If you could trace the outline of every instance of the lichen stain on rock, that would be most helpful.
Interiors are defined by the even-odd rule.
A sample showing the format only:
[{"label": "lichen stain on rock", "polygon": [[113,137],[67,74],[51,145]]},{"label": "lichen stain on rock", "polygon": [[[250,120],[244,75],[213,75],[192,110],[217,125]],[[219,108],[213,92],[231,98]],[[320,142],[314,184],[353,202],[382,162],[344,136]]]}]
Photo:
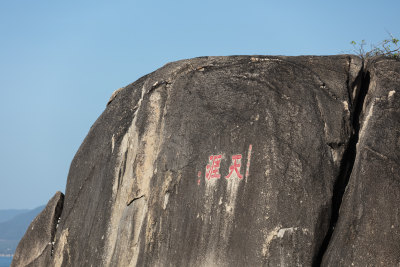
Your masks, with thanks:
[{"label": "lichen stain on rock", "polygon": [[[119,223],[122,217],[123,212],[125,209],[127,200],[130,195],[133,185],[134,179],[132,175],[132,164],[136,157],[138,149],[138,133],[135,125],[136,123],[137,117],[135,116],[127,132],[122,139],[118,154],[119,167],[115,168],[112,195],[113,203],[111,216],[106,236],[106,251],[104,255],[104,259],[105,265],[110,265],[111,260],[117,240],[118,228]],[[126,165],[127,169],[125,169],[121,175],[122,168],[125,165],[123,161],[129,162]]]},{"label": "lichen stain on rock", "polygon": [[160,146],[163,141],[163,123],[159,129],[159,123],[162,118],[160,115],[162,110],[161,103],[161,96],[158,91],[154,91],[150,96],[149,103],[150,105],[148,111],[147,111],[149,115],[147,119],[145,133],[140,143],[144,146],[140,153],[137,156],[137,165],[135,171],[136,176],[135,183],[136,190],[140,192],[141,195],[149,196],[150,187],[150,182],[153,175],[156,169],[155,166],[155,162],[159,154],[159,150]]},{"label": "lichen stain on rock", "polygon": [[[105,259],[106,264],[109,264],[113,258],[114,250],[119,239],[117,233],[126,234],[133,232],[139,237],[140,230],[143,225],[143,221],[146,216],[141,210],[147,210],[148,200],[150,193],[150,183],[154,173],[155,161],[159,153],[159,148],[161,143],[162,129],[159,128],[159,122],[161,118],[161,97],[157,90],[153,91],[148,100],[149,106],[147,111],[149,115],[147,119],[146,128],[142,140],[139,140],[139,136],[137,126],[137,118],[136,113],[140,111],[140,107],[145,95],[145,87],[142,88],[142,98],[139,100],[138,107],[131,125],[122,140],[119,150],[119,166],[115,171],[113,187],[113,197],[115,200],[113,204],[112,213],[107,233],[106,245],[107,251]],[[127,204],[143,196],[146,200],[138,202],[143,206],[140,210],[143,216],[132,216],[135,221],[132,231],[127,225],[120,224],[124,211],[128,210]],[[139,246],[135,245],[132,260],[137,261]],[[120,178],[119,176],[124,165],[126,167]],[[137,244],[138,240],[134,239],[133,243]],[[125,227],[127,229],[120,229]]]},{"label": "lichen stain on rock", "polygon": [[[371,73],[372,79],[363,102],[357,100],[368,82],[363,61],[353,56],[301,57],[235,56],[231,57],[205,57],[172,63],[140,79],[119,92],[90,131],[71,165],[66,209],[56,234],[54,257],[42,255],[49,265],[138,266],[313,266],[317,252],[321,259],[325,252],[333,266],[371,262],[375,259],[368,254],[346,261],[347,253],[354,246],[359,248],[357,256],[374,247],[374,252],[385,251],[375,263],[384,262],[391,266],[398,261],[389,251],[398,251],[397,216],[398,191],[395,183],[399,180],[395,163],[398,153],[398,96],[394,91],[398,84],[376,79],[377,71]],[[332,240],[324,238],[331,225],[331,211],[337,202],[332,201],[336,182],[348,159],[343,156],[354,136],[358,136],[358,119],[361,125],[359,149],[353,153],[360,166],[348,169],[354,176],[350,185],[344,184],[348,196],[343,198],[346,205],[340,205],[340,217],[348,219],[338,223]],[[206,174],[206,160],[211,155],[221,155],[221,172],[218,178]],[[348,234],[348,224],[364,235],[363,239]],[[21,255],[30,255],[36,250],[27,242]],[[239,178],[235,175],[239,154],[242,158]],[[27,235],[41,232],[40,225],[34,225]],[[92,180],[86,180],[88,166],[94,169]],[[326,239],[332,250],[319,249]],[[394,80],[385,68],[382,72],[385,79]],[[256,147],[253,155],[246,151],[250,143]],[[386,69],[393,69],[397,63],[388,60]],[[376,224],[361,222],[371,215]],[[380,235],[382,228],[386,239],[382,243]],[[387,226],[379,222],[387,215]],[[47,238],[43,244],[51,249]],[[93,248],[87,244],[101,244]],[[374,136],[380,138],[372,142]]]},{"label": "lichen stain on rock", "polygon": [[[60,267],[64,264],[69,265],[70,263],[70,250],[68,242],[68,238],[69,232],[68,228],[67,228],[62,231],[62,232],[58,241],[57,242],[57,246],[55,251],[53,255],[54,261],[54,266],[56,267]],[[64,258],[65,253],[68,258],[64,260]]]},{"label": "lichen stain on rock", "polygon": [[268,260],[270,252],[269,252],[271,245],[271,243],[275,240],[282,239],[286,235],[293,235],[298,233],[302,235],[306,235],[310,234],[309,230],[307,229],[300,229],[300,231],[299,232],[299,227],[292,227],[282,228],[281,226],[277,226],[274,228],[265,235],[265,241],[262,247],[261,251],[263,256],[265,260]]},{"label": "lichen stain on rock", "polygon": [[395,93],[397,92],[395,90],[391,90],[388,94],[388,97],[389,101],[392,101]]},{"label": "lichen stain on rock", "polygon": [[[205,251],[205,257],[207,260],[207,264],[214,267],[215,253],[217,247],[215,240],[220,233],[212,225],[218,225],[220,220],[220,214],[216,212],[215,207],[216,199],[220,198],[217,194],[217,187],[219,180],[217,179],[211,179],[205,181],[204,203],[202,211],[200,217],[202,221],[200,231],[204,236],[205,240],[201,243],[204,247],[199,248]],[[201,262],[197,262],[196,265],[201,265]],[[210,234],[206,235],[207,232],[210,232]]]},{"label": "lichen stain on rock", "polygon": [[115,152],[114,151],[115,143],[115,137],[113,133],[111,141],[111,153]]},{"label": "lichen stain on rock", "polygon": [[221,241],[220,248],[227,247],[229,243],[229,236],[232,231],[235,224],[234,222],[235,214],[236,210],[235,210],[239,186],[245,182],[236,177],[232,177],[226,181],[226,191],[225,196],[226,194],[225,205],[225,211],[220,211],[223,215],[222,229],[222,233],[219,234],[224,238]]},{"label": "lichen stain on rock", "polygon": [[[142,199],[139,203],[138,208],[139,210],[133,215],[134,225],[131,231],[130,232],[131,235],[133,231],[132,241],[130,241],[130,246],[132,253],[131,255],[123,253],[129,257],[131,257],[130,261],[129,262],[129,266],[136,266],[139,257],[140,249],[140,242],[141,230],[147,214],[148,210],[148,206],[146,201],[143,197]],[[137,218],[139,219],[135,220],[135,217]]]},{"label": "lichen stain on rock", "polygon": [[363,139],[364,136],[370,120],[372,116],[374,111],[374,107],[375,103],[373,102],[372,102],[367,112],[363,122],[362,127],[360,131],[359,138],[360,140]]},{"label": "lichen stain on rock", "polygon": [[346,101],[342,101],[343,105],[345,111],[349,113],[350,112],[348,102]]},{"label": "lichen stain on rock", "polygon": [[269,254],[269,250],[271,242],[275,239],[280,229],[280,226],[277,226],[274,228],[269,232],[265,235],[265,241],[263,244],[262,251],[262,255],[263,253],[264,258],[268,258]]}]

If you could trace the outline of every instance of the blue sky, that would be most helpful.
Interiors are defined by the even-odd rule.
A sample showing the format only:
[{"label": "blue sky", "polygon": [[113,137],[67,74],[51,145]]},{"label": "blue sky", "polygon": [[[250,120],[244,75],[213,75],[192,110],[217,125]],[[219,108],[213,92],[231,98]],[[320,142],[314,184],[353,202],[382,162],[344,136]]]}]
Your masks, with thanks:
[{"label": "blue sky", "polygon": [[58,189],[64,192],[70,162],[91,126],[104,109],[112,92],[171,61],[200,56],[253,54],[272,55],[326,55],[339,54],[351,49],[350,41],[364,39],[373,44],[388,37],[386,30],[398,37],[400,33],[400,1],[350,1],[263,1],[259,0],[239,1],[207,1],[53,1],[1,0],[0,6],[0,95],[2,102],[0,106],[0,140],[1,144],[0,163],[0,209],[15,208],[33,208],[46,203]]}]

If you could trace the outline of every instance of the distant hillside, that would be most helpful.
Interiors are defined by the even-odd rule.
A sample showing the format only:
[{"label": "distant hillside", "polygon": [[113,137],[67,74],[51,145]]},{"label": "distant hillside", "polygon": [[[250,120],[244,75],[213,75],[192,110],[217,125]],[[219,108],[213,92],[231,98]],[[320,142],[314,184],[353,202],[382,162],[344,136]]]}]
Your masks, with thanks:
[{"label": "distant hillside", "polygon": [[15,216],[19,214],[25,213],[31,211],[27,209],[8,209],[6,210],[0,210],[0,223],[11,219]]},{"label": "distant hillside", "polygon": [[16,210],[2,210],[0,214],[1,214],[2,218],[6,218],[10,216],[14,213],[15,215],[5,221],[0,221],[0,254],[13,254],[19,241],[25,233],[29,225],[32,221],[44,208],[44,206],[41,206],[32,210]]}]

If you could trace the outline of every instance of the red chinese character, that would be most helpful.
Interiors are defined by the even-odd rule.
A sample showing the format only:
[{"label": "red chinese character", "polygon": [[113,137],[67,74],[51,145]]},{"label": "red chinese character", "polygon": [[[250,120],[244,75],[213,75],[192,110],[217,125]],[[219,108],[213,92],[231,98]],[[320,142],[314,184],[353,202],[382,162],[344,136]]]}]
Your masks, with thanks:
[{"label": "red chinese character", "polygon": [[200,185],[201,180],[200,179],[201,175],[201,171],[198,171],[198,177],[197,184]]},{"label": "red chinese character", "polygon": [[206,177],[209,181],[212,177],[213,178],[219,179],[221,175],[220,175],[219,171],[221,158],[222,158],[222,155],[213,155],[209,157],[210,162],[211,163],[206,166]]},{"label": "red chinese character", "polygon": [[229,168],[230,171],[229,174],[224,178],[229,179],[233,172],[235,171],[239,179],[242,179],[243,177],[240,173],[241,161],[242,155],[240,154],[236,155],[233,155],[232,158],[232,164]]}]

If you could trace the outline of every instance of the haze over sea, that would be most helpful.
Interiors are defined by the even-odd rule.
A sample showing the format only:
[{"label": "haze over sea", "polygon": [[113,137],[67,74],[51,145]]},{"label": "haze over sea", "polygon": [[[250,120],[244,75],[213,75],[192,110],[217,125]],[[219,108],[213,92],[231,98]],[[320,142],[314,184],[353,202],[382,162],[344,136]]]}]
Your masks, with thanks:
[{"label": "haze over sea", "polygon": [[0,267],[8,267],[10,266],[12,261],[12,257],[0,257]]}]

